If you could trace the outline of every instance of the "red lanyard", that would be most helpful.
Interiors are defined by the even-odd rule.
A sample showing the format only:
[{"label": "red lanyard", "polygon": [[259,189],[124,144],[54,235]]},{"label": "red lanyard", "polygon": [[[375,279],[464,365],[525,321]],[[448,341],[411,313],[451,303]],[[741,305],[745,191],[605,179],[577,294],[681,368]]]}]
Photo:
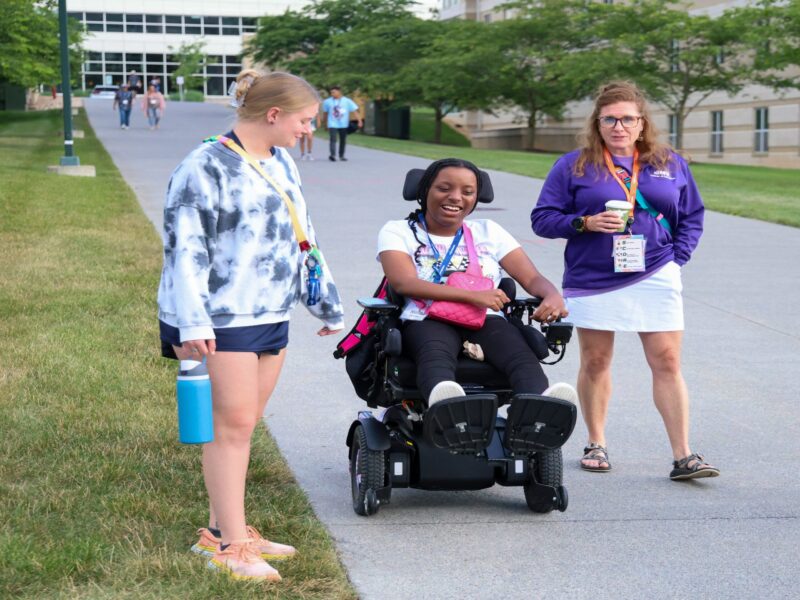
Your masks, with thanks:
[{"label": "red lanyard", "polygon": [[604,157],[607,168],[624,192],[627,200],[631,205],[629,217],[633,217],[634,208],[636,203],[636,195],[638,187],[639,161],[638,149],[634,148],[632,173],[630,179],[630,188],[625,184],[617,172],[610,153],[607,148],[603,148]]}]

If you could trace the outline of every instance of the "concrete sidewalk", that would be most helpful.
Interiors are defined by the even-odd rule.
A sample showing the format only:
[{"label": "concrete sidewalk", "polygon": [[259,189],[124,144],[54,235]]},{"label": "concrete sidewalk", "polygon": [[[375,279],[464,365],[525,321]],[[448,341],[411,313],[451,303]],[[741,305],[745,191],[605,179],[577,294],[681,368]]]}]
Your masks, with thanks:
[{"label": "concrete sidewalk", "polygon": [[[536,515],[527,510],[521,488],[494,488],[476,492],[393,491],[392,502],[371,518],[356,517],[351,508],[345,434],[357,411],[366,407],[354,394],[341,362],[330,358],[337,340],[315,337],[318,323],[300,308],[294,313],[287,365],[266,414],[269,427],[318,515],[331,531],[355,588],[364,599],[447,598],[797,598],[800,576],[796,564],[800,508],[800,427],[796,381],[800,375],[800,315],[793,308],[800,293],[800,230],[716,213],[708,213],[704,238],[693,260],[684,268],[686,323],[684,365],[691,398],[692,446],[723,470],[721,478],[684,483],[669,482],[671,456],[663,426],[650,397],[650,378],[637,337],[631,334],[618,335],[614,365],[615,385],[607,435],[614,472],[602,475],[583,472],[576,465],[586,438],[582,422],[564,449],[570,504],[567,512]],[[372,294],[381,274],[374,255],[378,229],[386,220],[404,217],[413,207],[399,196],[405,172],[429,161],[350,146],[347,163],[328,163],[325,140],[315,146],[316,162],[298,162],[315,225],[347,308],[348,328],[359,313],[355,298]],[[233,113],[218,105],[169,103],[162,130],[149,132],[142,114],[133,114],[131,130],[121,131],[110,103],[86,101],[92,125],[139,198],[147,215],[158,227],[168,175],[188,151],[207,136],[227,130]],[[528,216],[542,182],[519,176],[492,172],[497,200],[475,216],[494,219],[518,238],[540,269],[556,283],[561,278],[563,241],[538,239],[530,232]],[[551,380],[575,381],[578,343],[572,343],[563,362],[546,370]]]}]

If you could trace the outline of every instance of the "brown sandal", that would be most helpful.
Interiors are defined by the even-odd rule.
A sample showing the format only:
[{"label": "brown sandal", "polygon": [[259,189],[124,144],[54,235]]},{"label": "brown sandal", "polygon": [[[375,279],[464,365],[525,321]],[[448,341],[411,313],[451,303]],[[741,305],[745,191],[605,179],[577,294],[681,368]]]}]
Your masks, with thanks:
[{"label": "brown sandal", "polygon": [[702,455],[694,453],[682,459],[673,462],[673,469],[670,474],[670,480],[683,480],[708,477],[714,477],[719,476],[720,472],[717,468],[707,463]]},{"label": "brown sandal", "polygon": [[[611,466],[606,448],[596,443],[591,443],[586,447],[584,449],[584,455],[580,461],[580,467],[584,470],[592,472],[606,472],[611,470]],[[584,460],[595,460],[599,462],[597,467],[591,467],[584,464]],[[602,463],[606,463],[606,466],[598,466]]]}]

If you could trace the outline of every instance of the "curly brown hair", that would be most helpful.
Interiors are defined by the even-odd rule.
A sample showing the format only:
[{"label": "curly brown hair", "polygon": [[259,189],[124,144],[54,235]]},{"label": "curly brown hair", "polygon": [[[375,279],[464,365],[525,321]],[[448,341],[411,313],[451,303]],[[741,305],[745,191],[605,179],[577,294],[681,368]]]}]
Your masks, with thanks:
[{"label": "curly brown hair", "polygon": [[635,142],[639,153],[639,159],[642,164],[649,164],[659,169],[665,168],[671,157],[671,147],[659,141],[660,132],[653,122],[645,95],[634,83],[627,81],[612,81],[600,87],[595,98],[594,107],[579,137],[581,152],[573,168],[575,176],[583,176],[587,164],[592,165],[598,173],[603,171],[604,163],[603,153],[604,143],[600,133],[598,119],[601,109],[606,106],[620,102],[634,102],[642,115],[643,128],[640,138]]}]

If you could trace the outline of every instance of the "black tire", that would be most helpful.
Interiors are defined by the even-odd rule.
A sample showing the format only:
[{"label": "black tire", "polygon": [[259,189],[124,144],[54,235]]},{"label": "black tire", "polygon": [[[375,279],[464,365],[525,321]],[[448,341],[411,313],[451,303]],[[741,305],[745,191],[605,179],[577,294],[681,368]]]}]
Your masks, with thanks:
[{"label": "black tire", "polygon": [[385,472],[385,461],[384,452],[368,450],[366,436],[363,427],[357,426],[354,432],[350,463],[351,488],[353,507],[355,513],[364,516],[368,516],[377,512],[379,505],[375,498],[374,491],[384,486]]},{"label": "black tire", "polygon": [[[567,504],[562,500],[560,491],[562,487],[563,469],[563,461],[561,447],[553,450],[546,450],[538,451],[531,459],[531,482],[523,487],[527,504],[531,511],[538,513],[548,513],[564,504],[564,510]],[[556,502],[549,498],[544,498],[534,493],[532,484],[534,475],[539,483],[557,488]]]}]

